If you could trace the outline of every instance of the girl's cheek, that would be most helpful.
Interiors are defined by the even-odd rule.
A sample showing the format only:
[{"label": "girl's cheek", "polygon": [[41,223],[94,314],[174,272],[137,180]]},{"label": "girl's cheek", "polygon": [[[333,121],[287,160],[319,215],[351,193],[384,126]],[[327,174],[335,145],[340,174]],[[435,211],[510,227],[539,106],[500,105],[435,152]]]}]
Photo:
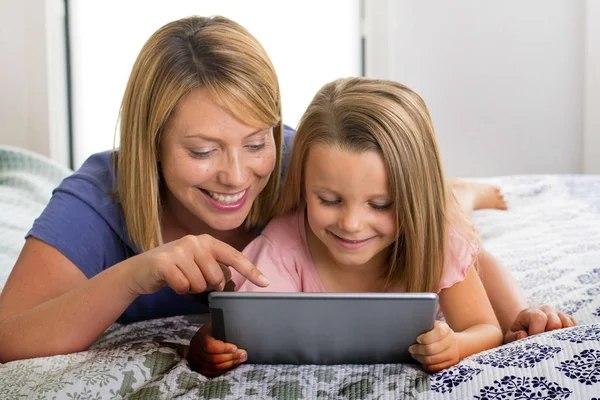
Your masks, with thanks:
[{"label": "girl's cheek", "polygon": [[393,213],[385,213],[384,215],[380,214],[376,215],[377,220],[372,222],[377,226],[380,233],[387,235],[393,236],[399,234],[399,232],[396,226],[396,222],[394,218]]}]

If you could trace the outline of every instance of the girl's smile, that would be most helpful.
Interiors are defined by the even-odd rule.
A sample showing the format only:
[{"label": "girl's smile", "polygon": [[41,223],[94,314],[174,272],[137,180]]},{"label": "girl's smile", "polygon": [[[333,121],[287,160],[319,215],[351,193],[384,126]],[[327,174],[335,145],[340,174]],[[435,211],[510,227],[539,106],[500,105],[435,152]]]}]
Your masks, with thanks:
[{"label": "girl's smile", "polygon": [[368,244],[374,237],[369,238],[360,240],[354,240],[343,238],[339,236],[332,232],[328,231],[329,235],[330,233],[342,248],[349,249],[349,250],[358,249]]}]

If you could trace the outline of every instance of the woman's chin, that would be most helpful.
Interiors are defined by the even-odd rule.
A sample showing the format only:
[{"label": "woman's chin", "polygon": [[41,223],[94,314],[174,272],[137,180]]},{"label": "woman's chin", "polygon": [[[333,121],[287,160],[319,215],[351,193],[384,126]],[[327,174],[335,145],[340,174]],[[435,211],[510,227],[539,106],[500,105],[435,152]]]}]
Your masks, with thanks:
[{"label": "woman's chin", "polygon": [[210,213],[208,216],[204,213],[202,220],[204,220],[207,225],[214,230],[223,231],[233,230],[237,229],[244,224],[246,220],[250,210],[243,210],[243,209],[235,212],[223,213]]}]

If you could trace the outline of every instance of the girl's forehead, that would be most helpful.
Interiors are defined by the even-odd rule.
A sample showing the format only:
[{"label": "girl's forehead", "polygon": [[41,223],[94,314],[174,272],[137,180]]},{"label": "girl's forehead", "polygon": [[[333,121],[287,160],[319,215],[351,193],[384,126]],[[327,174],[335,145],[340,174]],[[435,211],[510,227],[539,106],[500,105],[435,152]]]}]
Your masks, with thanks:
[{"label": "girl's forehead", "polygon": [[[383,165],[384,161],[380,152],[373,150],[367,150],[359,151],[343,147],[338,145],[334,145],[317,143],[310,146],[307,153],[307,159],[311,160],[314,162],[326,162],[334,157],[338,162],[347,161],[360,161],[360,164],[369,164],[375,162],[379,162]],[[331,163],[331,167],[333,168],[336,166]]]},{"label": "girl's forehead", "polygon": [[389,183],[387,169],[382,156],[379,152],[372,150],[358,152],[334,146],[316,145],[309,150],[305,166],[305,176],[308,184],[339,191],[348,191],[382,195],[388,195]]}]

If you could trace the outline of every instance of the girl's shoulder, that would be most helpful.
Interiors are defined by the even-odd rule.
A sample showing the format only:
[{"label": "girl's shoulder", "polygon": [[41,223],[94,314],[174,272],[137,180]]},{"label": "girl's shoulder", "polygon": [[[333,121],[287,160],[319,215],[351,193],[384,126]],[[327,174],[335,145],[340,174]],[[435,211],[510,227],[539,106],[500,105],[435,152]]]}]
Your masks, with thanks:
[{"label": "girl's shoulder", "polygon": [[304,214],[303,210],[296,210],[275,218],[270,221],[262,232],[261,235],[267,238],[274,246],[283,250],[288,250],[294,248],[303,243],[305,235],[304,229]]},{"label": "girl's shoulder", "polygon": [[474,266],[480,251],[479,241],[474,227],[470,220],[459,212],[451,213],[447,224],[447,233],[446,248],[444,258],[444,265],[439,290],[450,287],[459,282],[465,279],[467,271],[470,267]]}]

